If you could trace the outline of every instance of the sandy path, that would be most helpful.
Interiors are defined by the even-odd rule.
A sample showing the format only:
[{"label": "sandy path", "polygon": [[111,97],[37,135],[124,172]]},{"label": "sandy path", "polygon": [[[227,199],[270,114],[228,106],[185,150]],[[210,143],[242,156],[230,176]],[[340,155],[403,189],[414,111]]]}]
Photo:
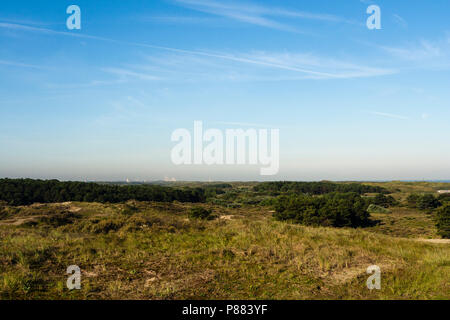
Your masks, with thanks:
[{"label": "sandy path", "polygon": [[450,239],[414,239],[421,242],[433,243],[438,244],[450,244]]}]

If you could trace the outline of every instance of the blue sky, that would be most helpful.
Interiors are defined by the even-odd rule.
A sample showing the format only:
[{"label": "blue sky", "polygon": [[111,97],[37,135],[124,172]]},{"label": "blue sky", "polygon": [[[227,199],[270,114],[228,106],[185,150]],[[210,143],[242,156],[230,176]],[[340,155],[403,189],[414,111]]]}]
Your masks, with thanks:
[{"label": "blue sky", "polygon": [[[90,180],[157,180],[167,178],[182,180],[279,180],[345,180],[450,179],[449,121],[450,117],[450,24],[448,0],[418,1],[364,1],[360,0],[270,1],[168,0],[156,1],[15,1],[5,0],[0,6],[0,177],[21,177]],[[280,128],[280,172],[274,177],[259,177],[259,166],[175,166],[170,160],[171,134],[177,128],[192,129],[194,120],[202,120],[205,128]],[[366,26],[367,8],[371,3],[381,7],[382,30],[369,30]],[[68,30],[66,7],[76,3],[81,9],[82,30]]]}]

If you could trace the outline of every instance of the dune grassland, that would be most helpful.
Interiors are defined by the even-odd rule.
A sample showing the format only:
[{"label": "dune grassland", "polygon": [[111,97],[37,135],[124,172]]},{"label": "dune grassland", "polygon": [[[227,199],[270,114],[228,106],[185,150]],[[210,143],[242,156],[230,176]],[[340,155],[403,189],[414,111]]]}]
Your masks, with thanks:
[{"label": "dune grassland", "polygon": [[[439,189],[450,189],[450,184],[418,182],[382,182],[357,185],[375,188],[350,190],[343,186],[355,184],[341,183],[311,189],[309,185],[273,185],[261,183],[229,183],[215,184],[197,183],[173,184],[167,188],[183,189],[203,188],[202,196],[195,202],[166,199],[162,201],[139,201],[132,199],[121,201],[83,201],[65,201],[50,203],[11,204],[12,200],[5,195],[0,207],[0,299],[450,299],[450,244],[448,240],[448,197],[437,194]],[[66,268],[75,264],[81,268],[81,290],[68,290]],[[381,270],[381,290],[368,290],[366,268],[377,264]],[[366,213],[369,205],[374,208],[375,213]],[[69,195],[63,195],[61,200],[71,199]],[[328,212],[336,210],[335,216]]]}]

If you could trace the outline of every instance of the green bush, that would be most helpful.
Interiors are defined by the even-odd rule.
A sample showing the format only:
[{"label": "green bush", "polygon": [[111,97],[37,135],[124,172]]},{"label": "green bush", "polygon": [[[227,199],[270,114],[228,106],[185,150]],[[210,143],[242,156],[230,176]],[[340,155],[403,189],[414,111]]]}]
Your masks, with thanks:
[{"label": "green bush", "polygon": [[[85,231],[87,231],[91,233],[100,234],[106,234],[112,231],[116,231],[120,229],[124,224],[126,220],[114,219],[103,219],[105,220],[101,220],[96,223],[91,223],[90,225],[86,225],[85,227]],[[93,221],[91,222],[95,222],[97,221]]]},{"label": "green bush", "polygon": [[437,211],[436,220],[436,226],[438,230],[438,234],[442,236],[443,238],[450,239],[450,204],[449,204],[442,207]]},{"label": "green bush", "polygon": [[417,208],[421,210],[432,210],[437,208],[442,205],[440,201],[432,194],[410,194],[407,198],[407,203],[408,207],[413,208]]},{"label": "green bush", "polygon": [[445,193],[447,194],[443,194],[439,195],[438,200],[443,204],[449,202],[450,202],[450,193]]},{"label": "green bush", "polygon": [[393,206],[397,204],[397,202],[393,197],[389,195],[387,196],[381,193],[378,193],[372,200],[371,198],[371,203],[377,206],[382,206],[380,207],[388,208],[389,206]]},{"label": "green bush", "polygon": [[417,202],[417,208],[419,208],[421,210],[433,209],[438,208],[441,204],[434,195],[430,194],[425,194],[420,197],[419,198]]},{"label": "green bush", "polygon": [[132,215],[138,212],[139,210],[134,204],[130,203],[131,204],[127,203],[123,206],[122,214],[127,215]]},{"label": "green bush", "polygon": [[212,215],[212,210],[209,210],[202,207],[194,207],[190,209],[189,214],[190,217],[193,218],[206,220],[210,220],[214,218]]},{"label": "green bush", "polygon": [[418,194],[412,193],[414,194],[409,194],[406,200],[407,204],[407,206],[411,208],[415,208],[417,207],[417,203],[420,197],[420,195]]},{"label": "green bush", "polygon": [[80,218],[80,216],[74,213],[68,212],[61,212],[63,213],[54,214],[50,214],[37,218],[38,222],[52,227],[57,227],[65,225],[74,223],[76,220]]},{"label": "green bush", "polygon": [[260,205],[263,206],[274,206],[276,203],[276,198],[268,197],[266,198],[260,202]]},{"label": "green bush", "polygon": [[392,212],[388,209],[384,207],[378,205],[372,204],[370,204],[367,210],[370,213],[390,213]]},{"label": "green bush", "polygon": [[322,196],[314,196],[298,195],[282,196],[278,198],[275,207],[275,212],[274,217],[278,220],[284,221],[286,220],[306,225],[321,226],[346,227],[359,227],[368,225],[370,221],[368,212],[366,211],[367,205],[364,199],[356,193],[333,193]]}]

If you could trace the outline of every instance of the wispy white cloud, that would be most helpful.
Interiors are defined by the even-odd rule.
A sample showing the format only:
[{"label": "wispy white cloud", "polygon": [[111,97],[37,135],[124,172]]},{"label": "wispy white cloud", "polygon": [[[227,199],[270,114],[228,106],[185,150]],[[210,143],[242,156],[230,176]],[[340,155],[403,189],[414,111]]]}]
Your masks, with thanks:
[{"label": "wispy white cloud", "polygon": [[[270,76],[273,80],[280,79],[297,79],[300,74],[302,78],[317,79],[341,79],[380,76],[394,73],[397,71],[391,69],[379,68],[358,65],[334,59],[329,59],[317,57],[311,54],[297,54],[256,52],[248,53],[236,53],[214,52],[195,50],[187,50],[141,43],[122,41],[101,37],[84,34],[51,30],[51,29],[6,23],[0,23],[0,28],[5,28],[49,35],[57,35],[82,38],[108,42],[121,45],[132,46],[155,49],[170,52],[181,57],[194,56],[216,60],[220,60],[252,66],[263,67],[269,69],[290,72],[290,74]],[[160,76],[145,74],[138,70],[134,70],[112,67],[114,68],[104,68],[103,71],[117,75],[123,78],[132,77],[144,80],[162,80]]]},{"label": "wispy white cloud", "polygon": [[368,111],[368,113],[373,115],[390,118],[395,119],[405,120],[409,120],[409,118],[404,116],[395,114],[380,112],[372,111]]},{"label": "wispy white cloud", "polygon": [[224,2],[201,0],[174,0],[178,4],[200,12],[211,14],[254,25],[275,29],[293,32],[308,33],[293,26],[285,22],[279,22],[276,18],[282,18],[305,19],[332,22],[348,23],[355,24],[355,22],[346,19],[335,15],[282,9],[278,8],[239,2]]},{"label": "wispy white cloud", "polygon": [[131,80],[152,81],[157,81],[162,80],[162,78],[148,74],[128,69],[110,67],[112,68],[101,68],[100,71],[117,76],[118,77],[113,79],[99,80],[92,80],[84,82],[76,83],[47,83],[46,86],[50,88],[86,88],[98,86],[110,86],[119,85],[130,82]]},{"label": "wispy white cloud", "polygon": [[92,80],[84,82],[76,83],[45,83],[46,87],[51,88],[63,88],[67,89],[82,88],[89,88],[97,86],[107,86],[123,84],[128,82],[128,80],[123,78],[118,78],[120,79],[104,80]]},{"label": "wispy white cloud", "polygon": [[59,22],[44,20],[28,19],[24,17],[20,17],[19,19],[16,15],[16,17],[12,17],[0,16],[0,21],[4,23],[19,24],[26,25],[30,25],[40,27],[53,25],[57,25],[61,24]]},{"label": "wispy white cloud", "polygon": [[441,37],[437,39],[421,39],[416,41],[393,45],[384,45],[367,42],[359,42],[365,45],[376,49],[386,54],[386,57],[379,55],[380,58],[384,57],[386,64],[395,64],[395,68],[400,72],[403,70],[424,70],[443,71],[450,68],[450,36],[448,35],[445,37]]},{"label": "wispy white cloud", "polygon": [[151,22],[169,24],[199,24],[203,25],[206,24],[210,25],[217,22],[217,19],[204,17],[184,16],[148,16],[144,17],[138,17],[139,20],[147,22]]},{"label": "wispy white cloud", "polygon": [[360,23],[338,16],[330,14],[319,13],[314,13],[302,11],[288,10],[276,8],[265,8],[265,14],[270,15],[285,17],[297,18],[311,20],[315,20],[329,22],[343,23],[352,24],[360,24]]},{"label": "wispy white cloud", "polygon": [[408,26],[408,24],[405,19],[401,17],[401,16],[397,14],[393,14],[392,16],[395,23],[396,23],[402,27],[403,28],[407,28]]},{"label": "wispy white cloud", "polygon": [[275,53],[257,52],[246,56],[253,61],[259,61],[268,65],[281,66],[285,67],[287,70],[301,72],[304,70],[314,70],[314,73],[310,71],[309,75],[313,78],[320,79],[335,79],[352,78],[369,77],[386,75],[395,73],[396,71],[392,69],[379,68],[360,65],[335,58],[331,58],[323,57],[309,53]]},{"label": "wispy white cloud", "polygon": [[0,61],[0,65],[3,65],[16,67],[27,68],[42,69],[43,67],[41,66],[29,64],[22,63],[13,61],[1,60]]},{"label": "wispy white cloud", "polygon": [[131,70],[119,68],[103,68],[102,71],[113,74],[123,77],[127,78],[128,77],[136,78],[140,80],[151,80],[149,81],[161,80],[161,78],[156,76],[151,75],[138,72]]},{"label": "wispy white cloud", "polygon": [[[178,76],[182,75],[188,78],[196,78],[216,80],[268,81],[283,81],[309,79],[343,79],[382,76],[395,73],[396,70],[359,65],[342,60],[326,58],[309,53],[250,52],[235,53],[197,52],[191,54],[187,52],[169,54],[168,55],[147,57],[149,64],[134,65],[134,68],[162,72],[174,73]],[[248,66],[244,69],[242,65]]]},{"label": "wispy white cloud", "polygon": [[73,32],[57,31],[51,29],[39,27],[32,26],[24,24],[13,23],[5,22],[0,22],[0,28],[11,30],[24,31],[33,32],[42,34],[59,35],[63,35],[73,37],[89,39],[98,40],[109,41],[113,41],[110,39],[105,38],[76,33]]},{"label": "wispy white cloud", "polygon": [[439,58],[445,55],[443,54],[448,54],[447,50],[437,43],[433,43],[429,41],[425,40],[421,40],[418,44],[412,45],[408,47],[395,47],[381,46],[381,48],[392,55],[402,59],[414,61],[422,60],[426,60]]},{"label": "wispy white cloud", "polygon": [[300,31],[290,26],[265,17],[264,16],[262,11],[263,7],[246,5],[239,5],[227,3],[210,1],[188,0],[175,0],[179,4],[201,12],[212,14],[250,24],[281,30],[293,32],[300,32]]}]

